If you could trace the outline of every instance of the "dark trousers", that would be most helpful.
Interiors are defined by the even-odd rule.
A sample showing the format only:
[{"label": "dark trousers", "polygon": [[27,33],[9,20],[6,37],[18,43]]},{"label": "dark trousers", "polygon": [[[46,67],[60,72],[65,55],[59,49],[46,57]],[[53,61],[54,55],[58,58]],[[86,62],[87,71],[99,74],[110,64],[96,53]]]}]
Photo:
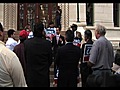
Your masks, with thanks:
[{"label": "dark trousers", "polygon": [[87,87],[88,86],[86,82],[87,81],[87,77],[92,73],[92,69],[91,68],[87,66],[87,63],[83,63],[81,64],[80,65],[80,71],[81,75],[82,87]]},{"label": "dark trousers", "polygon": [[60,27],[61,29],[61,16],[56,16],[56,27]]},{"label": "dark trousers", "polygon": [[[93,70],[93,72],[92,75],[89,76],[89,78],[87,79],[87,83],[88,83],[89,87],[113,87],[114,86],[114,83],[112,82],[112,78],[110,77],[113,74],[112,71],[110,69],[109,70],[100,70],[98,69],[98,70]],[[112,83],[112,84],[111,83]],[[112,85],[112,86],[111,86]]]}]

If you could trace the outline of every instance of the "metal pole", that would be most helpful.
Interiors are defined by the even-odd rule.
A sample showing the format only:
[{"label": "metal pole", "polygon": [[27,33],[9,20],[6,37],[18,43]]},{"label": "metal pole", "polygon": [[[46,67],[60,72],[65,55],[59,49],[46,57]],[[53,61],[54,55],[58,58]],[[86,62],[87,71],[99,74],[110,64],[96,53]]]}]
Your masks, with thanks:
[{"label": "metal pole", "polygon": [[81,22],[79,20],[79,3],[77,3],[77,22]]}]

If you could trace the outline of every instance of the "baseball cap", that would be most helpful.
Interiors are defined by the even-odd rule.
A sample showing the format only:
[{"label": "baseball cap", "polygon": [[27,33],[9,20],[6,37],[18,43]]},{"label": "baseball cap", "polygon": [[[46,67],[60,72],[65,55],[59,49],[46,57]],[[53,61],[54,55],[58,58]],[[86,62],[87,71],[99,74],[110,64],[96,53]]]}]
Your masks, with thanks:
[{"label": "baseball cap", "polygon": [[28,36],[27,31],[25,30],[21,30],[19,34],[19,36],[23,38],[27,38]]}]

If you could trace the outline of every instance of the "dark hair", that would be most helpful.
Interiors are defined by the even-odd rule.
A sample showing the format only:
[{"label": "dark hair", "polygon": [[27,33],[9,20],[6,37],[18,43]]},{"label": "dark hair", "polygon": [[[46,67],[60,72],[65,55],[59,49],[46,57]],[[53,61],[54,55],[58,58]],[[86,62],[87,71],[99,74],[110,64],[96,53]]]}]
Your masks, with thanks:
[{"label": "dark hair", "polygon": [[91,30],[87,29],[88,30],[85,30],[84,34],[88,39],[92,39],[92,34]]},{"label": "dark hair", "polygon": [[33,33],[34,37],[43,37],[44,26],[42,22],[38,23],[37,22],[34,26],[34,28]]},{"label": "dark hair", "polygon": [[11,34],[12,36],[15,31],[14,29],[9,29],[7,33],[9,38],[10,36],[11,38]]},{"label": "dark hair", "polygon": [[61,27],[57,26],[59,27],[55,27],[60,29],[58,30],[61,31]]},{"label": "dark hair", "polygon": [[74,38],[74,34],[73,31],[69,30],[68,29],[65,33],[67,43],[68,42],[73,42]]},{"label": "dark hair", "polygon": [[4,32],[2,31],[4,31],[3,28],[2,24],[0,22],[0,31]]},{"label": "dark hair", "polygon": [[76,30],[78,26],[76,24],[72,24],[71,28],[76,28]]}]

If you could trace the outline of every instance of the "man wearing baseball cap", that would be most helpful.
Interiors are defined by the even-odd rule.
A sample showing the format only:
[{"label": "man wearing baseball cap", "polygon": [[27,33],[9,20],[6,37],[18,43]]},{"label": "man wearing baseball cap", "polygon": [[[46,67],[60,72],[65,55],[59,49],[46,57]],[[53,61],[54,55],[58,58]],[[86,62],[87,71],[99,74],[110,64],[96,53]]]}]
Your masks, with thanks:
[{"label": "man wearing baseball cap", "polygon": [[19,35],[20,43],[17,45],[15,47],[13,51],[15,52],[19,59],[23,68],[24,74],[26,79],[26,67],[25,69],[26,65],[25,59],[24,48],[24,41],[27,39],[28,35],[26,30],[21,30],[23,31],[20,31]]}]

